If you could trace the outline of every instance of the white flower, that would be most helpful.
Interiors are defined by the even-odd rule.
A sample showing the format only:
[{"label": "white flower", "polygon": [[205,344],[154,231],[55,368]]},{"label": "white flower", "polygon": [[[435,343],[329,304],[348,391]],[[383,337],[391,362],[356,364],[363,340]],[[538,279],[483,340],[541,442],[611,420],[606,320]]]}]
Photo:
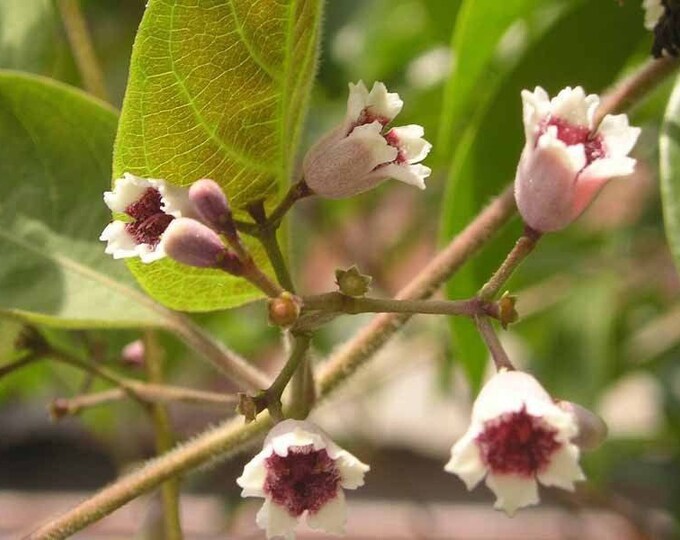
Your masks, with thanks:
[{"label": "white flower", "polygon": [[643,0],[643,7],[645,11],[644,27],[648,30],[653,31],[656,25],[664,14],[665,8],[661,0]]},{"label": "white flower", "polygon": [[519,163],[515,181],[515,196],[519,210],[526,224],[541,233],[565,228],[583,212],[606,182],[613,177],[628,175],[634,171],[636,160],[628,156],[640,133],[640,129],[629,126],[627,115],[606,115],[598,126],[594,126],[594,117],[600,98],[592,94],[586,96],[582,87],[567,87],[551,100],[545,90],[538,87],[532,92],[524,90],[522,94],[526,143]]},{"label": "white flower", "polygon": [[107,242],[106,253],[112,255],[115,259],[133,257],[139,257],[145,264],[164,258],[163,234],[173,219],[194,214],[186,189],[168,184],[162,180],[141,178],[126,172],[123,177],[115,181],[113,190],[104,193],[104,201],[113,213],[126,214],[127,220],[115,220],[106,226],[99,239]]},{"label": "white flower", "polygon": [[420,188],[425,189],[425,180],[431,172],[429,168],[420,164],[430,151],[432,145],[423,138],[424,132],[422,126],[412,125],[387,129],[386,125],[392,121],[401,110],[403,103],[397,93],[388,93],[384,84],[376,82],[370,92],[360,80],[356,85],[351,83],[345,119],[342,123],[319,140],[309,151],[304,159],[303,168],[307,185],[317,194],[329,198],[342,198],[352,196],[372,188],[390,177]]},{"label": "white flower", "polygon": [[580,451],[572,441],[578,434],[578,426],[574,415],[555,404],[549,395],[533,377],[525,373],[513,371],[500,371],[485,385],[474,404],[471,422],[468,430],[452,448],[450,460],[445,467],[446,471],[458,475],[470,491],[486,476],[486,484],[497,497],[495,507],[513,515],[518,508],[535,504],[539,501],[537,481],[546,486],[553,486],[572,491],[575,482],[585,479],[578,462]]},{"label": "white flower", "polygon": [[257,525],[266,531],[267,538],[282,536],[289,540],[294,539],[294,529],[304,514],[310,527],[334,534],[343,534],[346,517],[344,489],[355,489],[363,485],[365,474],[370,468],[348,452],[337,446],[321,429],[307,421],[285,420],[272,429],[265,440],[263,449],[245,467],[243,473],[237,480],[244,497],[262,497],[266,500],[256,517]]}]

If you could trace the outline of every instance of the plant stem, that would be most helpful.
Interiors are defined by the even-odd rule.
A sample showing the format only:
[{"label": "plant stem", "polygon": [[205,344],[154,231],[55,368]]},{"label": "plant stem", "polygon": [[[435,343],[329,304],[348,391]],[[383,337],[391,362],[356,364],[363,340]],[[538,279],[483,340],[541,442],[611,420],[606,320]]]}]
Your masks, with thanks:
[{"label": "plant stem", "polygon": [[71,49],[85,88],[88,92],[103,100],[108,102],[108,93],[105,85],[103,73],[96,57],[91,37],[85,18],[82,14],[78,0],[58,0],[58,5]]},{"label": "plant stem", "polygon": [[[304,334],[298,334],[293,336],[295,341],[294,347],[300,346],[304,347],[299,364],[293,375],[291,382],[291,400],[289,410],[289,417],[296,419],[305,419],[309,414],[314,405],[316,398],[316,393],[314,376],[309,352],[310,338]],[[307,342],[303,343],[306,338]]]},{"label": "plant stem", "polygon": [[36,354],[29,354],[17,360],[4,365],[0,367],[0,379],[26,366],[31,364],[36,361],[41,359],[40,355]]},{"label": "plant stem", "polygon": [[263,394],[268,408],[272,417],[279,421],[282,409],[281,398],[286,387],[295,373],[302,364],[307,354],[311,341],[311,336],[308,334],[298,334],[293,336],[293,348],[287,361],[272,384]]},{"label": "plant stem", "polygon": [[303,297],[303,309],[316,310],[327,312],[340,312],[348,314],[371,313],[393,313],[426,314],[472,316],[483,314],[496,316],[497,312],[492,303],[475,298],[468,300],[457,301],[435,300],[416,300],[384,299],[361,297],[351,297],[338,292],[333,292],[319,295]]},{"label": "plant stem", "polygon": [[512,274],[533,250],[542,234],[528,227],[525,227],[524,233],[518,240],[501,265],[483,287],[482,287],[477,295],[479,299],[488,301],[494,298],[512,275]]},{"label": "plant stem", "polygon": [[491,354],[493,360],[497,370],[499,371],[502,369],[513,370],[515,369],[508,356],[501,344],[495,331],[489,319],[484,316],[476,316],[474,320],[477,328]]},{"label": "plant stem", "polygon": [[177,313],[170,312],[168,316],[172,330],[182,338],[184,342],[201,355],[209,360],[222,372],[231,379],[243,387],[250,390],[257,390],[268,387],[270,383],[269,377],[232,351],[225,348],[221,343],[217,342],[187,316]]},{"label": "plant stem", "polygon": [[[161,486],[161,494],[163,517],[163,537],[168,540],[182,540],[183,536],[180,518],[180,479],[177,475],[164,482]],[[156,452],[158,457],[171,450],[175,443],[174,437],[167,409],[163,403],[158,402],[149,404],[149,410],[154,428]],[[145,365],[148,379],[151,384],[163,385],[163,352],[154,332],[150,330],[144,334],[145,354]]]},{"label": "plant stem", "polygon": [[267,223],[268,226],[277,230],[281,222],[287,213],[297,201],[312,195],[314,194],[309,188],[303,178],[292,185],[282,200],[272,212],[268,218]]},{"label": "plant stem", "polygon": [[278,281],[284,289],[290,292],[294,292],[295,288],[289,271],[279,244],[277,237],[277,233],[276,229],[267,227],[262,229],[258,237],[272,265]]}]

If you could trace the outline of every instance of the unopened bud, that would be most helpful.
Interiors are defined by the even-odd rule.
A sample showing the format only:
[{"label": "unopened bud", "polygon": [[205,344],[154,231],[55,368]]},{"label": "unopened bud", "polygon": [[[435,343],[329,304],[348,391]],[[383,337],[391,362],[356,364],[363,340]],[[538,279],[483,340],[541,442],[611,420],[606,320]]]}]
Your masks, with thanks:
[{"label": "unopened bud", "polygon": [[246,423],[249,423],[255,420],[259,411],[259,408],[255,398],[245,393],[238,393],[238,402],[236,408],[236,412],[244,417]]},{"label": "unopened bud", "polygon": [[201,179],[194,183],[189,190],[189,197],[202,220],[208,225],[217,231],[222,233],[229,237],[235,237],[237,234],[231,211],[226,197],[220,186],[215,181],[208,179]]},{"label": "unopened bud", "polygon": [[593,412],[575,403],[567,401],[560,401],[558,404],[560,408],[572,414],[575,419],[579,429],[578,436],[572,441],[583,450],[588,451],[593,450],[600,446],[606,438],[608,433],[608,428],[603,419]]},{"label": "unopened bud", "polygon": [[515,308],[517,297],[505,292],[497,302],[498,308],[498,317],[501,324],[504,329],[507,329],[508,325],[518,321],[518,314]]},{"label": "unopened bud", "polygon": [[353,297],[362,297],[369,291],[372,280],[371,276],[361,274],[356,266],[353,266],[346,270],[337,269],[335,273],[336,283],[341,293]]},{"label": "unopened bud", "polygon": [[124,347],[121,352],[121,359],[124,364],[131,367],[140,367],[144,365],[145,357],[145,348],[142,340],[135,340]]},{"label": "unopened bud", "polygon": [[297,320],[300,314],[301,306],[301,302],[299,298],[287,292],[283,292],[280,296],[269,300],[268,309],[268,315],[270,324],[285,328],[293,325]]},{"label": "unopened bud", "polygon": [[48,412],[51,420],[56,422],[69,415],[71,411],[68,400],[61,398],[57,398],[52,401],[48,407]]},{"label": "unopened bud", "polygon": [[243,265],[236,255],[227,249],[217,233],[205,225],[195,220],[188,218],[179,218],[172,221],[166,231],[163,238],[165,251],[170,258],[185,265],[202,268],[218,268],[235,275],[241,275],[243,271]]}]

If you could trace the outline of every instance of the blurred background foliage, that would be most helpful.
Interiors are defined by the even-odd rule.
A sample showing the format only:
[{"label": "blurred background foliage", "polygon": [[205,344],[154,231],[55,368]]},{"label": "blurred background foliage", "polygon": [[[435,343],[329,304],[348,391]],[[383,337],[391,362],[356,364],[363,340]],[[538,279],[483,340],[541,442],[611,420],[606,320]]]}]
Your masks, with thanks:
[{"label": "blurred background foliage", "polygon": [[[390,181],[373,192],[345,201],[311,201],[300,204],[290,225],[291,249],[301,291],[320,292],[333,289],[333,269],[353,264],[374,277],[375,295],[393,294],[496,193],[512,180],[523,141],[519,90],[540,85],[553,94],[566,85],[582,85],[590,92],[600,92],[648,58],[652,36],[642,28],[643,12],[639,1],[589,0],[331,0],[327,3],[321,60],[303,148],[342,117],[348,81],[383,81],[406,102],[399,124],[422,123],[436,148],[427,163],[435,170],[424,194]],[[634,177],[612,181],[585,216],[565,232],[548,236],[508,285],[519,298],[520,321],[503,335],[516,362],[539,376],[552,393],[597,409],[610,424],[611,437],[602,449],[585,458],[596,505],[623,497],[636,503],[631,519],[644,521],[662,508],[680,518],[680,286],[665,239],[658,184],[658,140],[661,121],[673,84],[671,80],[631,112],[631,123],[644,129],[635,153],[640,165]],[[0,381],[0,487],[69,488],[65,475],[54,474],[61,485],[6,472],[7,456],[30,455],[15,450],[36,441],[75,440],[121,466],[153,451],[147,420],[132,403],[96,409],[52,427],[45,414],[46,402],[98,386],[73,368],[39,362]],[[0,5],[0,67],[31,72],[81,86],[56,5],[50,0],[4,0]],[[460,383],[464,376],[476,389],[489,366],[483,346],[469,321],[448,322],[422,316],[408,329],[394,354],[423,355],[423,338],[437,363],[429,384],[430,392],[467,403],[470,395]],[[142,0],[90,0],[83,3],[112,104],[120,108],[134,34],[144,8]],[[277,331],[267,326],[261,303],[237,310],[194,317],[214,335],[261,366],[273,368],[283,359]],[[137,331],[50,332],[48,336],[86,358],[92,356],[129,376],[142,376],[120,362],[121,347],[140,336]],[[447,293],[456,299],[472,295],[498,265],[521,230],[518,218],[450,282]],[[233,391],[170,336],[163,335],[169,380],[177,384],[215,390]],[[357,329],[365,319],[347,317],[325,329],[316,342],[320,358]],[[176,427],[185,436],[195,432],[219,416],[180,408],[172,411]],[[12,344],[22,325],[5,319],[0,324],[0,367],[16,355]],[[211,483],[206,479],[190,479],[198,487]]]}]

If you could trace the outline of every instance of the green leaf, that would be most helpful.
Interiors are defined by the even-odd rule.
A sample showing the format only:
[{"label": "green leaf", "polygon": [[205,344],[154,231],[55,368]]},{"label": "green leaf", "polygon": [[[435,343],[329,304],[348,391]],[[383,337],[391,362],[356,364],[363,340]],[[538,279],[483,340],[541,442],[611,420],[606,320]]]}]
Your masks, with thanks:
[{"label": "green leaf", "polygon": [[[639,5],[608,3],[577,2],[570,5],[539,38],[532,43],[512,70],[495,89],[493,94],[477,112],[463,132],[453,157],[442,214],[442,231],[444,240],[449,239],[464,227],[492,196],[500,192],[513,178],[524,139],[521,115],[520,90],[541,85],[552,95],[566,86],[582,85],[589,92],[599,92],[612,82],[642,39],[648,39],[642,25]],[[455,276],[447,291],[451,298],[465,298],[473,294],[499,265],[519,233],[517,223]],[[457,359],[462,362],[473,386],[479,386],[488,354],[466,321],[452,320],[452,326],[456,340]]]},{"label": "green leaf", "polygon": [[680,79],[678,77],[665,113],[659,142],[661,191],[666,235],[677,267],[680,271]]},{"label": "green leaf", "polygon": [[[150,0],[140,26],[133,50],[129,80],[114,151],[114,177],[130,172],[143,177],[164,179],[174,184],[186,186],[201,178],[212,178],[224,188],[233,207],[239,209],[257,199],[266,199],[270,205],[288,184],[292,175],[295,153],[315,69],[322,1],[317,0]],[[205,311],[231,307],[259,297],[261,293],[241,280],[217,271],[190,269],[166,259],[150,265],[133,262],[130,268],[144,288],[155,298],[173,308],[191,311]],[[254,255],[262,262],[262,251],[258,246]]]},{"label": "green leaf", "polygon": [[162,308],[143,295],[123,267],[104,254],[103,245],[97,238],[110,217],[102,201],[102,193],[109,185],[112,149],[117,117],[115,111],[79,91],[44,78],[0,70],[0,237],[0,313],[12,314],[28,321],[67,327],[162,325]]}]

